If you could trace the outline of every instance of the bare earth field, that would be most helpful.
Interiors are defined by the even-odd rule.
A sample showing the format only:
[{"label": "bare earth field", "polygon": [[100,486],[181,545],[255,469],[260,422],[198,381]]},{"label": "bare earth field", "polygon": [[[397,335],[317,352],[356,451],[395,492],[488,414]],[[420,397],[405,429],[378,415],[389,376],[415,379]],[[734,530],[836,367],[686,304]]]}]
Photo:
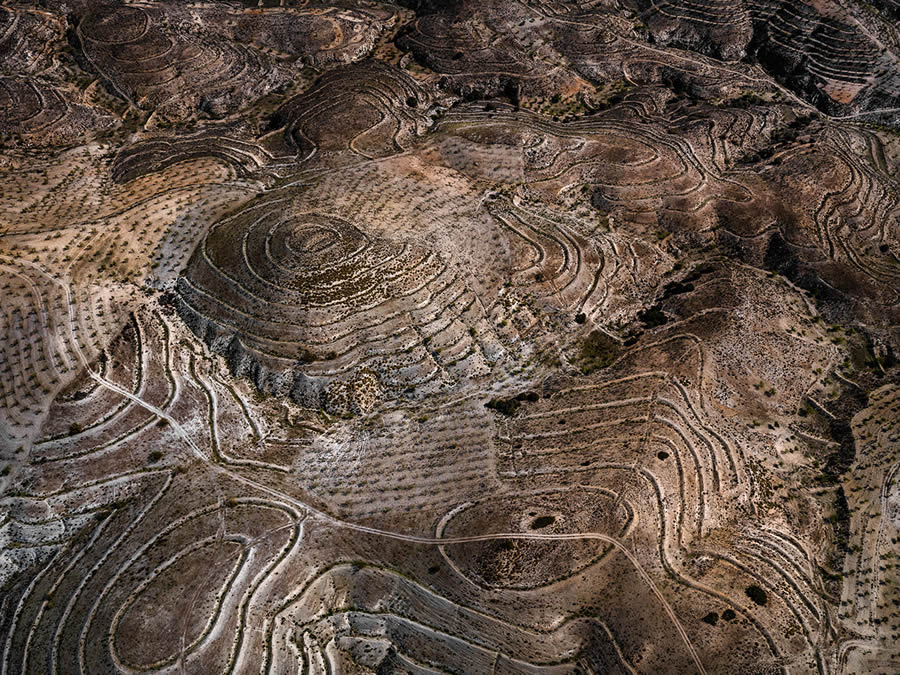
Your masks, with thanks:
[{"label": "bare earth field", "polygon": [[453,673],[463,675],[596,673],[851,674],[900,672],[900,5],[894,0],[403,0],[397,5],[374,1],[0,0],[0,673]]}]

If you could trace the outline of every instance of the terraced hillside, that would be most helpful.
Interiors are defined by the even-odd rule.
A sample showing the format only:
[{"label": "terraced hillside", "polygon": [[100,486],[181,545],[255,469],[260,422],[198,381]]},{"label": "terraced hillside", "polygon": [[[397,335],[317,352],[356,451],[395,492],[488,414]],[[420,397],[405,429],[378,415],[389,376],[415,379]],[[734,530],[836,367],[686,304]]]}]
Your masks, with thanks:
[{"label": "terraced hillside", "polygon": [[900,671],[900,296],[900,10],[893,0],[452,1],[241,2],[51,0],[0,6],[0,673],[818,673],[890,673]]}]

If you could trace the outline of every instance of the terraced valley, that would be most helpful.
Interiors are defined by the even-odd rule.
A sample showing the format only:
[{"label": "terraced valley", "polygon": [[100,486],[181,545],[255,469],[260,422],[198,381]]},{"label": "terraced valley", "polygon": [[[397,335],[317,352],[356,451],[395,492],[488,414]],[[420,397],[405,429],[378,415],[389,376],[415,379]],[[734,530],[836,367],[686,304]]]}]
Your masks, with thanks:
[{"label": "terraced valley", "polygon": [[896,0],[428,0],[312,2],[308,0],[0,0],[0,673],[605,674],[888,674],[900,671],[900,6]]}]

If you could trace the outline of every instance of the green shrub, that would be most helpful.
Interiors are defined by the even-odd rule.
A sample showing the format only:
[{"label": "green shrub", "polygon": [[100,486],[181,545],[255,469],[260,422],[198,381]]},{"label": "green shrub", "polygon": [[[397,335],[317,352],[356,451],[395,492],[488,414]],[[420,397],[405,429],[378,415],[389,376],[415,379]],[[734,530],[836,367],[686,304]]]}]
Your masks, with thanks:
[{"label": "green shrub", "polygon": [[535,402],[541,397],[537,393],[533,392],[523,392],[513,397],[492,399],[485,404],[486,407],[507,416],[511,416],[516,413],[522,401]]},{"label": "green shrub", "polygon": [[762,606],[766,605],[767,601],[767,593],[760,587],[756,585],[749,585],[745,591],[746,595],[756,604]]},{"label": "green shrub", "polygon": [[667,324],[668,318],[662,311],[658,305],[656,305],[646,310],[644,310],[638,313],[638,319],[648,327],[651,328]]},{"label": "green shrub", "polygon": [[578,360],[582,373],[589,374],[597,370],[607,367],[613,363],[620,353],[620,346],[616,341],[601,331],[595,329],[582,341],[578,356]]}]

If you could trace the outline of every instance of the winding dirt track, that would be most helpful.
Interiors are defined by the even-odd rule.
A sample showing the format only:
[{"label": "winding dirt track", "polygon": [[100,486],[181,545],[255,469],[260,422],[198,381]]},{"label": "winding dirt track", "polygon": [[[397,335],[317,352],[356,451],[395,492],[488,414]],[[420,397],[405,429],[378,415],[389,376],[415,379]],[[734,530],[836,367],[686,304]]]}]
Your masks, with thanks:
[{"label": "winding dirt track", "polygon": [[[236,473],[214,462],[193,440],[177,420],[163,410],[145,401],[131,392],[106,379],[92,370],[88,361],[81,349],[73,329],[72,303],[68,302],[67,307],[70,318],[68,322],[71,340],[79,360],[91,378],[100,385],[130,400],[160,418],[166,420],[189,447],[195,456],[215,471],[231,479],[298,508],[336,527],[415,544],[439,546],[506,539],[514,539],[546,541],[587,540],[602,541],[613,546],[626,557],[659,601],[685,645],[701,675],[705,675],[706,671],[696,649],[674,610],[633,553],[628,550],[623,543],[613,537],[595,532],[587,532],[556,534],[546,534],[519,532],[497,533],[445,538],[426,537],[389,531],[344,521],[291,496]],[[70,301],[71,289],[68,284],[39,267],[42,274],[63,290]]]},{"label": "winding dirt track", "polygon": [[459,537],[437,538],[405,534],[361,525],[339,519],[302,501],[245,477],[215,463],[194,442],[179,423],[168,414],[93,372],[85,363],[85,367],[92,378],[99,384],[128,398],[168,422],[185,441],[197,458],[225,476],[294,506],[300,508],[334,526],[406,542],[427,545],[447,545],[507,539],[550,541],[579,540],[598,540],[612,545],[626,557],[660,602],[681,637],[699,672],[705,675],[706,671],[698,654],[675,612],[635,556],[619,540],[604,534],[590,532],[547,534],[517,532],[484,534]]}]

